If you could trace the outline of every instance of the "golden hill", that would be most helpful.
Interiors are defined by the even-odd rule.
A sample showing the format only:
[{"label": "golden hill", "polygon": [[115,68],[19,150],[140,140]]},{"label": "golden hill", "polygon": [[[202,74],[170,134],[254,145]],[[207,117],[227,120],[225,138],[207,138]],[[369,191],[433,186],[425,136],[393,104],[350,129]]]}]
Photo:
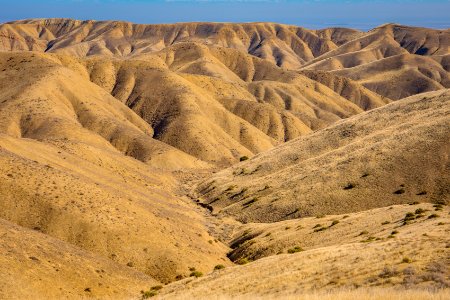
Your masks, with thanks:
[{"label": "golden hill", "polygon": [[117,264],[106,258],[83,250],[39,232],[21,227],[0,219],[0,234],[2,238],[2,244],[0,248],[0,261],[3,277],[0,283],[0,297],[7,299],[82,298],[86,297],[107,298],[121,298],[136,297],[136,292],[159,284],[157,281],[124,265]]},{"label": "golden hill", "polygon": [[449,180],[448,144],[449,128],[450,92],[447,90],[402,100],[340,122],[327,128],[297,139],[260,154],[249,160],[215,174],[209,179],[198,186],[197,191],[207,204],[213,207],[215,213],[231,215],[245,222],[270,222],[299,217],[352,212],[414,201],[447,201],[449,196],[448,184]]},{"label": "golden hill", "polygon": [[0,236],[0,266],[7,278],[0,281],[0,299],[93,298],[134,299],[150,296],[165,298],[226,298],[232,297],[295,298],[301,293],[313,297],[354,297],[379,299],[408,294],[413,299],[447,299],[449,283],[448,257],[449,145],[450,127],[449,32],[387,24],[366,32],[340,28],[316,30],[270,23],[192,23],[144,25],[113,21],[81,21],[66,19],[34,19],[0,24]]},{"label": "golden hill", "polygon": [[122,265],[129,265],[163,282],[174,280],[177,275],[187,275],[191,266],[210,269],[219,262],[226,262],[226,247],[218,243],[209,243],[210,237],[204,224],[203,215],[195,210],[194,204],[175,195],[175,179],[168,171],[175,168],[197,168],[206,165],[182,152],[152,139],[152,128],[131,110],[96,85],[57,63],[49,55],[27,53],[17,54],[1,53],[1,69],[6,68],[0,75],[0,168],[1,172],[0,189],[0,218],[27,228],[34,229],[80,248],[108,258]]},{"label": "golden hill", "polygon": [[[415,94],[449,87],[448,67],[450,43],[450,30],[437,30],[389,24],[378,27],[366,32],[342,28],[331,28],[320,30],[309,30],[301,27],[269,23],[190,23],[151,25],[136,24],[116,21],[82,21],[67,19],[33,19],[13,22],[0,25],[0,49],[10,51],[42,51],[66,54],[81,57],[99,55],[106,56],[127,57],[156,52],[180,43],[193,42],[223,48],[229,48],[261,58],[286,69],[295,70],[301,69],[335,71],[339,74],[361,82],[370,89],[384,96],[398,99]],[[370,80],[373,75],[373,70],[387,73],[374,82]],[[369,71],[367,75],[354,75],[353,67]],[[416,87],[417,83],[424,79],[429,83]],[[395,85],[389,86],[393,81]]]},{"label": "golden hill", "polygon": [[[119,100],[134,111],[139,117],[132,115],[140,122],[138,126],[145,126],[144,133],[131,139],[123,126],[100,134],[131,156],[154,164],[187,164],[171,168],[192,167],[206,165],[199,160],[221,165],[236,161],[243,156],[250,156],[269,149],[281,142],[290,140],[327,126],[337,121],[390,102],[390,100],[367,90],[358,84],[345,80],[340,91],[336,82],[342,80],[335,76],[322,84],[294,71],[284,70],[268,62],[233,49],[213,48],[195,43],[181,43],[157,52],[125,59],[112,59],[103,57],[79,58],[58,54],[39,54],[27,55],[23,51],[11,55],[25,56],[4,66],[4,70],[18,66],[24,71],[34,64],[35,57],[41,57],[45,63],[41,68],[58,68],[66,73],[73,73],[103,89],[103,94],[113,102]],[[174,159],[179,153],[168,144],[198,159],[185,155],[180,161]],[[98,127],[112,121],[96,121]],[[92,122],[90,117],[85,123]],[[155,139],[145,140],[149,136]],[[172,159],[164,160],[165,156]]]},{"label": "golden hill", "polygon": [[[198,279],[187,279],[165,286],[160,292],[157,299],[184,299],[194,297],[200,299],[227,298],[252,299],[256,298],[269,299],[417,299],[445,299],[449,296],[448,241],[449,208],[435,212],[436,208],[429,204],[402,205],[342,215],[327,216],[323,218],[307,218],[267,224],[247,224],[238,235],[238,239],[233,242],[236,248],[232,253],[232,257],[239,258],[244,265],[223,268]],[[413,214],[413,220],[407,221],[406,226],[404,220],[407,213]],[[317,230],[316,223],[323,223],[325,230]]]}]

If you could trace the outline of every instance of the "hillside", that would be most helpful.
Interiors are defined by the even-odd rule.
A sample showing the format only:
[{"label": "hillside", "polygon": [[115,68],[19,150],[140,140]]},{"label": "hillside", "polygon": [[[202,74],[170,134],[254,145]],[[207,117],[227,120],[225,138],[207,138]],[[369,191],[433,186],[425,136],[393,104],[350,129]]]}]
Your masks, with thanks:
[{"label": "hillside", "polygon": [[[448,69],[450,43],[450,31],[404,26],[396,24],[386,24],[365,32],[343,28],[329,28],[321,30],[312,30],[295,26],[270,23],[189,23],[149,25],[115,21],[82,21],[67,19],[36,19],[11,22],[0,25],[0,50],[13,51],[40,51],[65,54],[80,57],[92,56],[127,57],[157,52],[174,45],[188,42],[217,47],[237,50],[268,61],[285,69],[294,70],[301,69],[331,71],[358,81],[374,92],[397,100],[415,94],[450,87]],[[376,80],[371,80],[374,70],[384,74]],[[422,79],[428,83],[415,87]]]},{"label": "hillside", "polygon": [[348,119],[260,154],[249,160],[217,173],[199,185],[197,191],[204,202],[212,207],[214,212],[222,215],[231,215],[244,222],[271,222],[300,217],[352,212],[414,201],[448,201],[449,164],[448,160],[449,146],[448,142],[449,130],[450,92],[447,90],[405,99]]},{"label": "hillside", "polygon": [[[155,299],[184,299],[192,297],[203,299],[217,298],[222,299],[237,297],[244,299],[378,299],[445,299],[449,296],[448,241],[448,209],[437,212],[438,217],[432,218],[435,208],[429,204],[396,206],[344,215],[334,215],[319,219],[315,218],[308,218],[268,224],[250,224],[242,228],[248,238],[242,239],[235,251],[240,250],[248,263],[215,271],[201,278],[184,280],[165,286]],[[406,212],[413,213],[419,209],[423,210],[416,219],[403,226]],[[322,231],[315,231],[314,224],[320,223],[329,225],[333,219],[340,222]],[[268,251],[273,251],[273,256],[266,257],[253,261],[259,257],[267,255]]]},{"label": "hillside", "polygon": [[56,63],[53,58],[43,54],[22,53],[18,54],[0,53],[1,69],[6,68],[0,75],[0,218],[21,226],[36,230],[90,252],[110,259],[121,265],[128,265],[163,282],[174,280],[177,275],[185,275],[191,266],[211,268],[219,262],[226,263],[226,247],[219,243],[209,244],[210,237],[204,224],[204,218],[193,203],[174,194],[177,184],[170,171],[180,167],[184,170],[204,168],[205,164],[182,152],[151,138],[154,130],[131,110],[94,84]]},{"label": "hillside", "polygon": [[366,32],[341,28],[311,30],[295,26],[270,23],[189,23],[148,25],[117,21],[82,21],[67,19],[33,19],[0,24],[0,237],[0,267],[5,275],[0,282],[0,299],[94,298],[99,299],[159,299],[216,298],[310,299],[398,299],[448,299],[450,284],[449,261],[450,127],[450,31],[385,24]]}]

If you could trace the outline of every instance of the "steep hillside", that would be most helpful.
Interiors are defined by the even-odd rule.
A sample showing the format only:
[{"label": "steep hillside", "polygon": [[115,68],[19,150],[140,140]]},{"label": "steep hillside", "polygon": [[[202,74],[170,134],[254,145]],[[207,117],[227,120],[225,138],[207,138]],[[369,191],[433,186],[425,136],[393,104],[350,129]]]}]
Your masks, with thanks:
[{"label": "steep hillside", "polygon": [[327,128],[289,142],[216,174],[198,186],[197,191],[204,202],[212,207],[215,213],[222,215],[231,215],[244,222],[270,222],[299,217],[352,212],[414,201],[448,201],[449,164],[448,157],[450,149],[448,142],[449,130],[450,92],[446,90],[426,95],[412,97],[348,119]]},{"label": "steep hillside", "polygon": [[394,24],[388,24],[376,28],[365,34],[343,44],[338,48],[328,52],[310,61],[301,68],[312,70],[332,71],[338,75],[347,77],[355,80],[374,92],[396,100],[415,94],[442,89],[450,87],[450,76],[448,68],[448,56],[450,52],[450,30],[435,30],[403,26]]},{"label": "steep hillside", "polygon": [[[396,99],[426,91],[449,88],[448,71],[448,56],[450,52],[450,31],[411,27],[394,24],[383,25],[366,32],[343,28],[331,28],[320,30],[310,30],[295,26],[267,23],[188,23],[153,25],[147,25],[113,21],[82,21],[67,19],[36,19],[11,22],[0,25],[0,50],[13,51],[43,51],[81,57],[98,55],[110,57],[127,57],[156,52],[177,44],[189,42],[221,48],[233,49],[268,61],[275,65],[291,70],[306,69],[312,70],[339,71],[339,74],[364,83],[366,87],[384,96]],[[364,78],[352,75],[355,67],[379,71],[381,76],[376,85],[365,82],[373,76],[371,72]],[[408,57],[397,64],[384,60],[396,56]],[[416,87],[418,81],[424,78],[428,83],[425,87]],[[429,69],[420,62],[424,61],[434,66]],[[411,70],[407,77],[404,69]],[[395,85],[387,87],[393,81]],[[381,74],[389,70],[389,74]]]},{"label": "steep hillside", "polygon": [[[209,243],[210,237],[205,226],[204,217],[190,201],[174,196],[176,181],[168,171],[176,167],[184,170],[205,165],[186,154],[152,139],[152,129],[131,110],[94,84],[58,64],[48,55],[25,53],[20,54],[0,53],[1,69],[6,68],[0,75],[0,218],[27,228],[34,229],[83,249],[136,269],[164,282],[174,280],[176,276],[188,275],[189,267],[195,266],[201,269],[210,269],[219,262],[227,263],[225,246],[219,243]],[[152,167],[153,162],[158,168]]]},{"label": "steep hillside", "polygon": [[158,52],[125,59],[110,59],[102,57],[77,59],[62,55],[51,55],[65,66],[75,71],[99,86],[131,108],[153,128],[155,138],[202,160],[218,164],[228,164],[236,161],[243,156],[250,156],[269,149],[279,143],[301,136],[368,109],[381,106],[390,101],[373,93],[361,100],[361,86],[354,84],[347,86],[347,91],[340,95],[331,89],[296,72],[284,70],[268,62],[233,49],[209,47],[195,43],[180,43]]}]

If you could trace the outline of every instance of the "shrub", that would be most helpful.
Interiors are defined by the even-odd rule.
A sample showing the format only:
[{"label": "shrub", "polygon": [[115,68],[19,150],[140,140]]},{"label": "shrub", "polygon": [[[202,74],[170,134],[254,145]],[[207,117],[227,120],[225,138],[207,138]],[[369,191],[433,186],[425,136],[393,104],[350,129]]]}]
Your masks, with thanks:
[{"label": "shrub", "polygon": [[404,194],[405,192],[405,191],[402,187],[401,189],[394,191],[394,194],[400,195],[398,194]]},{"label": "shrub", "polygon": [[314,228],[314,232],[318,232],[323,231],[327,229],[326,227],[319,227],[315,229]]},{"label": "shrub", "polygon": [[161,290],[163,287],[162,285],[155,285],[157,286],[152,286],[150,290],[155,291]]},{"label": "shrub", "polygon": [[245,161],[249,159],[247,156],[244,156],[240,157],[240,159],[241,163],[243,161]]},{"label": "shrub", "polygon": [[192,272],[191,272],[189,276],[191,277],[195,277],[197,278],[203,276],[203,273],[199,271],[194,271]]},{"label": "shrub", "polygon": [[141,291],[142,297],[142,299],[147,299],[151,297],[153,297],[157,295],[157,292],[156,291],[152,291],[148,290],[150,291]]},{"label": "shrub", "polygon": [[316,224],[313,228],[313,229],[318,228],[323,226],[320,224]]},{"label": "shrub", "polygon": [[380,224],[382,225],[386,225],[391,223],[389,221],[385,221]]},{"label": "shrub", "polygon": [[394,235],[398,233],[398,232],[399,231],[395,230],[391,232],[391,235]]},{"label": "shrub", "polygon": [[421,208],[419,208],[415,210],[415,213],[416,215],[425,213],[427,211]]},{"label": "shrub", "polygon": [[288,249],[287,253],[288,252],[290,254],[291,254],[303,251],[303,249],[301,247],[297,246],[293,247],[295,248]]},{"label": "shrub", "polygon": [[249,262],[251,261],[246,258],[241,258],[235,262],[238,263],[236,264],[243,265],[249,263],[251,263]]},{"label": "shrub", "polygon": [[338,220],[333,220],[330,226],[330,227],[333,226],[337,225],[339,222]]},{"label": "shrub", "polygon": [[368,234],[368,231],[364,230],[365,231],[361,231],[359,235],[359,236],[363,235]]},{"label": "shrub", "polygon": [[218,266],[217,264],[214,268],[214,270],[220,270],[225,268],[225,266],[220,264]]},{"label": "shrub", "polygon": [[409,222],[410,221],[414,220],[416,217],[414,213],[410,212],[406,213],[406,214],[403,220],[404,221],[403,225],[407,225]]},{"label": "shrub", "polygon": [[412,261],[410,258],[406,257],[405,256],[402,260],[402,263],[411,263]]},{"label": "shrub", "polygon": [[438,218],[440,216],[436,214],[432,214],[428,216],[428,219]]},{"label": "shrub", "polygon": [[349,183],[342,189],[347,190],[352,189],[356,186],[352,183]]}]

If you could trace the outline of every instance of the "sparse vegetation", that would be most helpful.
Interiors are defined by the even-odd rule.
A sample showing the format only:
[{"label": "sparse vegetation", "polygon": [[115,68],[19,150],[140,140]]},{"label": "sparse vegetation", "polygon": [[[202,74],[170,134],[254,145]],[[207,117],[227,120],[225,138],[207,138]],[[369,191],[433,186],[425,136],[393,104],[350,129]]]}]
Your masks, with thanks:
[{"label": "sparse vegetation", "polygon": [[342,189],[347,190],[349,190],[355,188],[355,184],[351,183],[349,183]]},{"label": "sparse vegetation", "polygon": [[296,247],[287,250],[288,253],[291,254],[303,251],[304,250],[300,247],[298,246],[294,246]]},{"label": "sparse vegetation", "polygon": [[236,263],[240,265],[244,265],[250,263],[251,261],[249,259],[245,258],[241,258],[237,260]]},{"label": "sparse vegetation", "polygon": [[428,216],[428,219],[432,219],[437,218],[440,216],[437,214],[432,214]]},{"label": "sparse vegetation", "polygon": [[243,161],[245,161],[249,159],[247,156],[244,156],[240,157],[240,159],[241,163]]},{"label": "sparse vegetation", "polygon": [[405,191],[402,187],[401,189],[397,189],[399,190],[394,191],[394,194],[398,195],[406,193],[405,192]]},{"label": "sparse vegetation", "polygon": [[402,260],[402,263],[411,263],[412,261],[410,258],[406,257],[405,256]]},{"label": "sparse vegetation", "polygon": [[189,276],[192,277],[198,277],[196,278],[203,276],[203,273],[199,271],[194,271],[192,272],[191,272]]},{"label": "sparse vegetation", "polygon": [[214,270],[220,270],[225,268],[225,266],[221,264],[217,265],[214,267]]}]

